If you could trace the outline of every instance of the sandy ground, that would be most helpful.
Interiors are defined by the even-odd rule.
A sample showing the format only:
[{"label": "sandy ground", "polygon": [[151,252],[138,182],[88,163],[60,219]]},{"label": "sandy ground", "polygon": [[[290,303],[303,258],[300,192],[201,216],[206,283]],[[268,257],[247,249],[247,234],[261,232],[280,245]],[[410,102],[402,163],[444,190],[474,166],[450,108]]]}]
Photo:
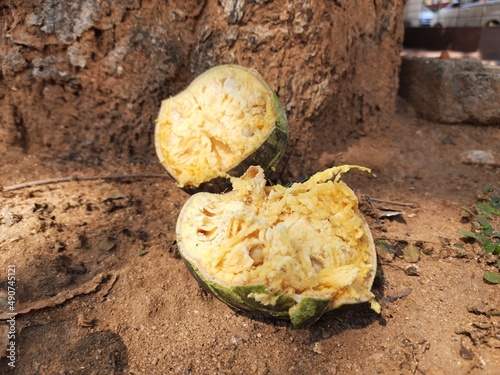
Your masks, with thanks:
[{"label": "sandy ground", "polygon": [[[286,321],[265,319],[236,312],[201,290],[172,246],[177,215],[189,196],[165,178],[148,175],[165,173],[159,163],[136,165],[106,164],[99,167],[68,161],[39,158],[12,150],[0,167],[0,185],[5,187],[29,181],[72,176],[121,176],[135,173],[149,176],[61,182],[0,192],[2,220],[0,227],[0,290],[7,290],[9,268],[15,276],[15,303],[19,313],[15,318],[15,368],[10,367],[8,357],[0,359],[0,373],[25,374],[419,374],[497,374],[500,366],[500,286],[483,281],[484,271],[495,271],[497,258],[486,255],[476,243],[465,242],[458,230],[470,230],[472,224],[462,206],[472,207],[484,197],[483,188],[491,188],[489,194],[500,195],[500,168],[463,162],[463,153],[470,150],[487,150],[500,160],[500,128],[462,125],[445,126],[417,119],[409,107],[400,102],[398,113],[387,118],[384,127],[367,129],[365,134],[347,141],[346,148],[323,156],[325,160],[372,167],[372,175],[353,171],[344,179],[360,196],[361,204],[378,244],[389,244],[389,253],[379,246],[379,271],[373,289],[383,309],[380,316],[365,306],[338,313],[304,330],[296,330]],[[409,244],[419,251],[419,260],[412,264],[402,255]],[[7,314],[9,305],[4,292],[1,309]]]}]

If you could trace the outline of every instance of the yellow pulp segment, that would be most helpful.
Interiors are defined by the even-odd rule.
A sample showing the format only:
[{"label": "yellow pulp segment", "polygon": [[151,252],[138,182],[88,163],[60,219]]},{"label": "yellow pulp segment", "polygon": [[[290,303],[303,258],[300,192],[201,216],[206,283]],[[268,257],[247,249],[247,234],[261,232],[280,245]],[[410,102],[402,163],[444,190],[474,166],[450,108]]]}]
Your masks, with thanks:
[{"label": "yellow pulp segment", "polygon": [[[266,285],[271,292],[252,296],[264,304],[275,304],[277,295],[285,293],[292,295],[354,299],[362,297],[367,300],[373,297],[369,289],[375,267],[371,235],[365,221],[359,213],[357,197],[347,185],[338,179],[339,175],[348,170],[349,166],[328,169],[313,176],[306,182],[293,184],[289,189],[279,185],[267,187],[262,169],[258,167],[250,167],[243,177],[232,179],[233,191],[222,195],[199,193],[192,197],[179,223],[178,233],[184,250],[189,252],[188,258],[212,280],[226,286],[245,285]],[[328,180],[337,175],[335,180]]]},{"label": "yellow pulp segment", "polygon": [[226,65],[211,69],[195,79],[188,88],[176,96],[163,101],[157,121],[155,135],[156,150],[160,161],[181,186],[197,186],[216,177],[225,177],[227,172],[251,154],[266,140],[273,129],[278,114],[275,105],[272,92],[256,72],[238,66]]}]

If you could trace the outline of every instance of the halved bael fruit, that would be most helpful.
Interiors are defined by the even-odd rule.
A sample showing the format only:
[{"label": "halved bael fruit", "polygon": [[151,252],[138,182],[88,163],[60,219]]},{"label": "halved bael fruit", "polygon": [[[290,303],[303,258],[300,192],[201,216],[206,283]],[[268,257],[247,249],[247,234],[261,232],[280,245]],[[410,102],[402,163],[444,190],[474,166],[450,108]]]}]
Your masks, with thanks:
[{"label": "halved bael fruit", "polygon": [[370,302],[373,309],[379,311],[380,307],[375,300],[371,290],[377,267],[374,242],[369,228],[358,208],[358,198],[345,183],[339,180],[340,176],[351,168],[367,169],[355,166],[334,167],[318,173],[305,182],[292,184],[289,188],[279,185],[267,186],[264,173],[261,167],[251,166],[241,178],[231,178],[233,190],[226,194],[196,193],[186,202],[179,215],[176,229],[179,252],[198,281],[218,298],[236,309],[257,311],[269,316],[289,318],[295,327],[306,327],[318,320],[324,313],[344,305]]},{"label": "halved bael fruit", "polygon": [[229,176],[240,176],[252,165],[261,165],[268,177],[276,169],[285,151],[288,138],[288,125],[285,112],[276,95],[257,71],[237,65],[220,65],[208,70],[196,78],[186,89],[175,96],[163,101],[156,124],[155,133],[156,152],[161,162],[180,187],[189,192],[206,191],[221,192],[230,187]]}]

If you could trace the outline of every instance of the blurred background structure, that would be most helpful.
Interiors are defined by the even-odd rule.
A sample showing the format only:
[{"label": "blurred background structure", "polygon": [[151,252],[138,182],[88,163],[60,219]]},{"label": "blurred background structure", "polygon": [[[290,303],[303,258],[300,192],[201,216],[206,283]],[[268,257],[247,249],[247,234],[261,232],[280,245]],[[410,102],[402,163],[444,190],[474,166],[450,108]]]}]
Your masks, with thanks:
[{"label": "blurred background structure", "polygon": [[500,0],[408,0],[405,7],[404,18],[405,35],[404,40],[404,49],[420,49],[432,51],[440,51],[445,50],[470,53],[476,52],[479,58],[486,60],[500,60]]}]

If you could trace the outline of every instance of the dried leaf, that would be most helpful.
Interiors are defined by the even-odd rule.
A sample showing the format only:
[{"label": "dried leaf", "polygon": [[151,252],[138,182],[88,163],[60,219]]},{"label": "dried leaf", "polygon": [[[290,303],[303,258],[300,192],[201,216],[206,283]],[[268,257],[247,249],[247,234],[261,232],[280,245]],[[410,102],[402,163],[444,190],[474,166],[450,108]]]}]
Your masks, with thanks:
[{"label": "dried leaf", "polygon": [[404,212],[399,210],[395,210],[393,209],[380,206],[374,207],[380,211],[377,215],[380,218],[389,218],[402,215],[404,214]]},{"label": "dried leaf", "polygon": [[105,200],[111,200],[124,199],[126,198],[126,194],[115,188],[116,189],[111,190]]},{"label": "dried leaf", "polygon": [[66,244],[61,241],[57,240],[54,244],[53,247],[56,252],[61,252],[65,250],[66,248]]},{"label": "dried leaf", "polygon": [[419,261],[420,255],[420,249],[416,246],[413,244],[409,244],[404,248],[403,252],[403,256],[404,260],[410,263],[415,263]]},{"label": "dried leaf", "polygon": [[98,248],[99,250],[104,252],[111,251],[116,245],[116,243],[112,238],[108,237],[106,239],[102,240],[98,243]]},{"label": "dried leaf", "polygon": [[85,317],[83,314],[78,314],[77,319],[77,324],[78,326],[83,327],[91,328],[95,325],[95,321],[94,319]]},{"label": "dried leaf", "polygon": [[466,360],[472,360],[474,357],[474,352],[470,349],[469,345],[464,345],[463,341],[460,348],[460,352],[459,352],[461,357]]},{"label": "dried leaf", "polygon": [[378,240],[376,243],[376,250],[377,254],[380,258],[388,261],[392,261],[394,258],[394,253],[390,251],[392,246],[383,240]]},{"label": "dried leaf", "polygon": [[405,273],[409,276],[420,276],[420,273],[417,265],[413,264],[409,264],[411,265],[407,265],[404,269]]},{"label": "dried leaf", "polygon": [[113,274],[99,274],[86,283],[72,290],[65,290],[52,297],[34,302],[30,301],[20,304],[17,308],[15,313],[4,313],[0,314],[0,320],[6,320],[20,314],[25,314],[33,310],[38,310],[63,304],[65,302],[75,297],[92,293],[96,291],[101,284],[108,281],[113,278]]},{"label": "dried leaf", "polygon": [[390,303],[407,296],[411,293],[412,289],[410,288],[405,288],[405,289],[398,293],[391,295],[388,296],[383,299],[384,302],[386,302]]},{"label": "dried leaf", "polygon": [[12,226],[16,223],[20,221],[21,221],[22,216],[16,214],[9,210],[10,209],[6,206],[5,206],[0,213],[2,219],[1,222],[2,222],[8,226]]}]

